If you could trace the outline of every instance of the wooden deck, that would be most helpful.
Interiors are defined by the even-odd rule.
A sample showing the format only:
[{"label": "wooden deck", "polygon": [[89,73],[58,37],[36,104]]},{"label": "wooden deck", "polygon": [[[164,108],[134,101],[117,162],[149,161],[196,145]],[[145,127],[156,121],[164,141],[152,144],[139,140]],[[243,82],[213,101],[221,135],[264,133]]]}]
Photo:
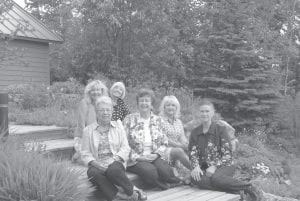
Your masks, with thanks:
[{"label": "wooden deck", "polygon": [[229,194],[222,192],[206,190],[202,190],[194,187],[186,186],[181,186],[179,187],[174,188],[164,191],[156,191],[150,190],[146,191],[148,197],[148,201],[237,201],[241,198],[239,197],[241,196],[233,194]]}]

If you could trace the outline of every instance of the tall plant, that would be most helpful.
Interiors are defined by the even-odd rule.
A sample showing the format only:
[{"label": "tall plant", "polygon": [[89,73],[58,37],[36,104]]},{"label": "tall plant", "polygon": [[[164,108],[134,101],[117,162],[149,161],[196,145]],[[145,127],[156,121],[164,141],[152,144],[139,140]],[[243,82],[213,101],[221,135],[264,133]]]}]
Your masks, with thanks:
[{"label": "tall plant", "polygon": [[7,142],[0,145],[0,200],[7,201],[33,200],[40,201],[81,201],[86,200],[91,190],[88,184],[84,185],[87,181],[81,178],[79,172],[74,170],[70,170],[66,164],[62,163],[57,163],[34,152],[25,152],[17,148],[17,144],[7,140]]}]

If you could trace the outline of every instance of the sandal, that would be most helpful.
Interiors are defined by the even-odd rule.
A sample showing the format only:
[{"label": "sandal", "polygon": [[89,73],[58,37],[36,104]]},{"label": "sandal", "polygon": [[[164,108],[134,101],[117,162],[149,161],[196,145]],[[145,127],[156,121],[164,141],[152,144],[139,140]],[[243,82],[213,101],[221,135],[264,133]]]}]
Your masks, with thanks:
[{"label": "sandal", "polygon": [[147,200],[147,196],[145,192],[144,192],[140,189],[134,191],[137,192],[138,196],[138,200],[141,201],[146,201]]}]

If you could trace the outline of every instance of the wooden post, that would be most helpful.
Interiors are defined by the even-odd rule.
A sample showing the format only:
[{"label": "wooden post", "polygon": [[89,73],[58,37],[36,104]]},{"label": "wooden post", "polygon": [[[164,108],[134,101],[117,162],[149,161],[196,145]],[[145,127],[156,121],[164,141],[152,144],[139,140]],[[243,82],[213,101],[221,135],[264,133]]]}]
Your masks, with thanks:
[{"label": "wooden post", "polygon": [[0,93],[0,139],[1,141],[5,141],[8,137],[9,133],[8,124],[8,94],[6,93]]}]

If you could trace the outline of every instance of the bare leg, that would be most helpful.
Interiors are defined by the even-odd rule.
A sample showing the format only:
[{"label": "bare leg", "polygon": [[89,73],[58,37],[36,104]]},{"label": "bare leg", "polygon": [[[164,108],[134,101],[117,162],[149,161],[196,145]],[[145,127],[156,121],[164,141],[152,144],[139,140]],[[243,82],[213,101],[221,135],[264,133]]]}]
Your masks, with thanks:
[{"label": "bare leg", "polygon": [[171,161],[175,161],[177,160],[181,162],[187,169],[191,170],[191,167],[190,162],[187,155],[186,154],[183,149],[179,148],[175,148],[175,147],[171,149],[170,155]]}]

